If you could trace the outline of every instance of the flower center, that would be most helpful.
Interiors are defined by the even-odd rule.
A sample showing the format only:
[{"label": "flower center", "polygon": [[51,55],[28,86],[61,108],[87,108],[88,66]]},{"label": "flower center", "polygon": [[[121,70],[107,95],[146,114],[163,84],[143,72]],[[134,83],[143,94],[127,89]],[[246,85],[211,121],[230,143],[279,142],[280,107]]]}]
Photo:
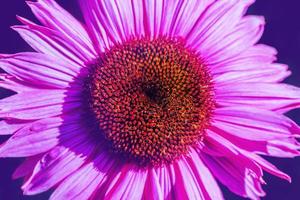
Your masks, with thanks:
[{"label": "flower center", "polygon": [[153,40],[142,39],[130,41],[114,47],[110,50],[105,52],[94,66],[89,80],[90,106],[96,119],[99,128],[111,145],[114,152],[119,153],[143,165],[147,164],[158,165],[171,162],[188,152],[189,148],[203,139],[205,129],[208,125],[214,104],[212,89],[211,78],[204,64],[197,55],[187,49],[182,41],[162,38]]}]

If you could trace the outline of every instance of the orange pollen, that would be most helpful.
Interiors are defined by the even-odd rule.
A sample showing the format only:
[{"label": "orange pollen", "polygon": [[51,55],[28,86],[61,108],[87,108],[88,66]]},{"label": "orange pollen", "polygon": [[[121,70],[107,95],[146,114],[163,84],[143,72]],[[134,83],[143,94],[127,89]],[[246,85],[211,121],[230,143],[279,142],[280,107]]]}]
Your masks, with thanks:
[{"label": "orange pollen", "polygon": [[98,128],[108,141],[114,153],[118,153],[142,165],[151,165],[155,166],[172,162],[179,157],[188,153],[189,148],[203,140],[205,130],[209,125],[211,113],[214,107],[211,78],[205,65],[194,52],[188,50],[181,40],[161,38],[153,40],[144,39],[134,40],[115,46],[110,50],[105,52],[92,67],[88,83],[89,93],[89,104],[97,122]]}]

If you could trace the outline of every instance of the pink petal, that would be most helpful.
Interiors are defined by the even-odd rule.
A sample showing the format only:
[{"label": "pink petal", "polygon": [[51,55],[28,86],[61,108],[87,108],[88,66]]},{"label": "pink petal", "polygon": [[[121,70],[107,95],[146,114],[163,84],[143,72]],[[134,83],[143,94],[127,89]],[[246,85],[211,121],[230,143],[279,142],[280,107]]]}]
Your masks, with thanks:
[{"label": "pink petal", "polygon": [[86,136],[82,131],[78,121],[69,120],[63,119],[59,117],[53,118],[47,118],[40,120],[34,122],[20,129],[4,143],[0,147],[0,157],[24,157],[31,156],[42,153],[48,151],[60,143],[67,142],[65,143],[79,141],[83,140]]},{"label": "pink petal", "polygon": [[170,170],[170,167],[162,167],[157,169],[156,168],[156,172],[158,176],[160,185],[163,195],[163,199],[170,200],[175,198],[174,191],[175,180],[175,176],[174,172]]},{"label": "pink petal", "polygon": [[238,83],[240,84],[220,85],[215,87],[216,91],[217,104],[221,106],[248,106],[281,112],[285,112],[300,106],[300,89],[291,85],[284,84],[264,83]]},{"label": "pink petal", "polygon": [[159,13],[160,11],[161,13],[161,18],[159,21],[160,25],[159,30],[159,35],[168,36],[173,33],[172,32],[171,29],[174,28],[175,22],[176,22],[176,18],[178,15],[181,9],[183,2],[179,0],[164,0],[166,1],[162,1],[162,5],[160,5],[162,10],[157,9]]},{"label": "pink petal", "polygon": [[69,63],[61,62],[53,57],[44,54],[34,53],[20,53],[6,56],[0,59],[0,65],[3,70],[12,75],[24,81],[31,83],[35,85],[40,85],[41,88],[45,87],[54,88],[65,88],[69,86],[70,82],[72,82],[75,74],[65,66]]},{"label": "pink petal", "polygon": [[119,23],[120,23],[125,35],[123,37],[135,36],[135,19],[133,7],[133,1],[114,1],[116,7],[118,12],[116,17],[119,17]]},{"label": "pink petal", "polygon": [[203,151],[211,155],[217,156],[221,156],[228,155],[235,156],[239,154],[239,153],[231,143],[227,141],[220,135],[211,130],[208,130],[206,131],[207,135],[204,142],[205,144],[201,151]]},{"label": "pink petal", "polygon": [[[146,10],[145,11],[143,11],[147,13],[143,15],[147,18],[147,24],[146,26],[150,28],[146,29],[147,31],[148,29],[148,35],[152,38],[157,38],[160,34],[160,29],[162,25],[162,21],[163,15],[167,15],[167,13],[164,13],[163,8],[164,4],[166,4],[166,1],[161,1],[153,0],[155,1],[148,0],[146,1],[145,2],[145,6]],[[169,6],[170,8],[173,3],[168,4],[168,1],[167,3]]]},{"label": "pink petal", "polygon": [[126,37],[123,26],[121,17],[119,11],[119,10],[115,1],[98,1],[92,0],[88,2],[87,2],[94,6],[95,10],[96,12],[97,10],[98,19],[106,30],[107,34],[111,36],[111,40],[115,42],[120,43],[123,41],[125,41]]},{"label": "pink petal", "polygon": [[[233,132],[229,133],[220,129],[212,128],[211,128],[213,131],[227,139],[229,141],[236,146],[249,152],[257,153],[259,154],[278,157],[294,157],[299,155],[299,147],[300,147],[295,138],[288,138],[284,139],[287,141],[269,140],[263,140],[259,141],[257,140],[244,138],[244,134],[231,134],[235,132]],[[206,152],[211,155],[218,156],[222,156],[222,152],[218,151],[216,153],[215,149],[209,148],[205,148],[205,152]]]},{"label": "pink petal", "polygon": [[261,66],[266,66],[272,63],[276,60],[276,56],[277,52],[274,48],[266,45],[260,44],[259,44],[249,48],[243,52],[242,52],[234,57],[228,59],[218,63],[212,64],[209,65],[211,71],[214,75],[237,71],[238,72],[240,71],[257,70],[261,68]]},{"label": "pink petal", "polygon": [[105,195],[105,199],[141,199],[145,185],[147,176],[147,170],[135,168],[135,167],[128,164],[123,167],[117,174],[110,183]]},{"label": "pink petal", "polygon": [[262,177],[258,177],[253,172],[250,167],[251,165],[255,167],[254,163],[250,164],[251,160],[247,160],[240,156],[231,159],[227,158],[215,158],[205,154],[200,154],[201,158],[208,167],[214,176],[232,192],[241,196],[250,198],[251,199],[259,199],[260,196],[264,196],[266,194],[261,190],[260,179]]},{"label": "pink petal", "polygon": [[23,121],[11,119],[8,119],[0,121],[0,135],[11,135],[15,133],[16,131],[25,126],[32,123],[32,121]]},{"label": "pink petal", "polygon": [[38,155],[26,158],[26,159],[14,172],[12,176],[13,179],[17,179],[22,177],[27,176],[32,173],[34,168],[37,163],[41,158],[43,155],[41,154],[39,155]]},{"label": "pink petal", "polygon": [[60,59],[70,63],[72,67],[78,71],[78,68],[84,66],[86,62],[90,61],[91,59],[86,57],[86,52],[84,52],[72,43],[68,43],[64,37],[58,32],[54,30],[36,24],[24,18],[18,17],[19,21],[26,25],[18,25],[12,26],[12,29],[19,33],[20,35],[35,51],[49,55],[60,58]]},{"label": "pink petal", "polygon": [[190,154],[191,155],[186,158],[191,168],[197,179],[198,183],[200,186],[205,199],[216,199],[220,200],[224,199],[221,191],[215,179],[207,167],[203,162],[195,150],[191,150]]},{"label": "pink petal", "polygon": [[27,92],[14,95],[1,100],[0,101],[0,113],[3,112],[12,112],[15,110],[20,110],[33,108],[40,107],[45,107],[58,104],[62,104],[66,102],[78,102],[81,100],[78,93],[77,95],[75,91],[75,94],[71,94],[71,93],[67,95],[67,91],[65,90],[40,90],[38,91],[29,91]]},{"label": "pink petal", "polygon": [[160,27],[159,26],[160,20],[161,22],[162,8],[163,3],[162,1],[152,0],[147,0],[143,1],[143,16],[145,36],[152,39],[157,35]]},{"label": "pink petal", "polygon": [[15,92],[19,93],[27,91],[30,91],[35,89],[34,86],[30,85],[30,82],[29,84],[25,84],[25,83],[17,79],[13,76],[6,73],[0,73],[0,87],[2,87],[6,89],[11,90]]},{"label": "pink petal", "polygon": [[[204,56],[204,58],[208,58],[212,56],[215,52],[223,48],[223,44],[224,45],[228,40],[225,35],[229,35],[236,26],[245,12],[248,6],[254,2],[252,1],[243,1],[234,0],[230,1],[218,1],[214,3],[206,9],[204,13],[199,17],[195,25],[187,37],[187,44],[194,49],[199,48],[200,55]],[[227,40],[227,41],[219,42],[219,44],[215,45],[215,49],[209,51],[208,47],[209,48],[218,41]],[[241,34],[240,32],[233,34],[236,36]]]},{"label": "pink petal", "polygon": [[[222,146],[221,150],[225,149],[223,148],[228,148],[228,150],[223,152],[223,157],[224,155],[227,157],[232,157],[239,156],[239,154],[242,154],[244,158],[247,158],[253,161],[263,169],[272,174],[279,177],[287,180],[290,181],[290,177],[276,168],[276,167],[259,156],[252,152],[250,152],[246,150],[242,147],[237,147],[240,145],[234,146],[235,142],[230,139],[232,138],[226,138],[226,139],[220,136],[217,137],[219,137],[218,141],[215,139],[217,135],[219,132],[214,133],[213,131],[209,131],[208,133],[209,135],[206,139],[205,144],[209,143],[207,142],[213,140],[218,142],[216,142],[215,142],[214,146],[209,146],[208,148],[207,145],[201,150],[213,156],[217,156],[222,157],[222,152],[217,150],[218,151],[217,155],[216,153],[211,154],[212,151],[216,151],[217,148],[218,150],[218,146]],[[262,175],[259,169],[258,171],[254,172],[259,175],[257,176],[259,177]],[[213,149],[209,151],[205,149],[207,148]]]},{"label": "pink petal", "polygon": [[[88,4],[84,0],[80,1],[83,12],[88,25],[90,34],[93,39],[98,45],[98,49],[102,51],[103,47],[108,47],[112,45],[134,37],[139,38],[145,36],[149,38],[155,38],[159,35],[180,36],[186,35],[192,28],[201,13],[211,2],[211,0],[204,1],[200,3],[196,1],[191,1],[181,2],[177,0],[156,1],[148,1],[150,0],[140,1],[135,0],[123,2],[123,1],[101,1],[89,0]],[[188,17],[190,19],[187,23],[185,19]],[[193,8],[193,12],[189,11]],[[177,18],[174,16],[180,16]]]},{"label": "pink petal", "polygon": [[[267,147],[267,156],[268,154],[270,155],[280,157],[295,157],[300,155],[299,151],[300,147],[300,145],[298,141],[294,138],[287,138],[289,139],[278,141],[279,140],[270,141],[268,142]],[[264,151],[263,153],[265,153]]]},{"label": "pink petal", "polygon": [[272,64],[270,65],[263,65],[263,67],[257,67],[257,69],[249,70],[247,70],[233,71],[217,75],[214,78],[215,83],[219,85],[229,84],[233,84],[239,82],[241,83],[246,82],[268,82],[270,83],[275,82],[280,82],[287,78],[291,73],[292,72],[288,71],[288,66],[280,64]]},{"label": "pink petal", "polygon": [[96,53],[95,53],[92,42],[91,42],[87,33],[84,26],[79,22],[70,14],[60,6],[53,0],[39,0],[36,2],[31,1],[27,3],[30,7],[35,15],[39,20],[42,23],[46,26],[56,31],[60,32],[60,34],[64,36],[64,40],[70,44],[76,47],[76,49],[80,49],[84,52],[87,57],[92,59],[95,58]]},{"label": "pink petal", "polygon": [[93,161],[88,163],[77,170],[70,175],[62,182],[60,184],[55,190],[49,199],[55,200],[72,199],[88,199],[96,192],[97,188],[102,186],[106,181],[111,170],[116,167],[113,160],[106,154],[108,152],[98,152],[98,156]]},{"label": "pink petal", "polygon": [[252,159],[258,164],[262,167],[261,168],[269,173],[278,177],[286,180],[290,182],[291,182],[291,180],[290,176],[281,171],[275,166],[263,158],[255,154],[249,152],[245,152],[244,155],[245,155]]},{"label": "pink petal", "polygon": [[298,125],[288,118],[280,114],[270,111],[255,108],[243,107],[228,107],[224,108],[219,108],[215,110],[214,122],[212,124],[213,127],[216,127],[223,132],[225,132],[234,136],[240,137],[248,140],[261,141],[281,140],[295,136],[296,136],[300,133],[300,129]]},{"label": "pink petal", "polygon": [[[196,25],[197,22],[205,12],[208,7],[215,1],[211,0],[204,0],[200,1],[194,0],[191,0],[187,1],[182,1],[176,2],[177,6],[176,10],[176,14],[174,14],[170,13],[171,9],[170,8],[170,4],[175,4],[171,1],[164,4],[164,15],[167,16],[163,19],[170,21],[170,25],[169,29],[166,33],[171,33],[171,36],[180,37],[181,37],[185,38],[188,34],[197,24]],[[167,22],[165,21],[165,23],[169,23]],[[172,20],[169,19],[172,18]]]},{"label": "pink petal", "polygon": [[34,120],[46,118],[53,117],[77,110],[82,107],[82,103],[71,102],[67,102],[63,104],[56,104],[43,107],[26,108],[17,110],[4,111],[0,111],[0,118],[9,119],[31,120]]},{"label": "pink petal", "polygon": [[[294,137],[298,137],[299,132],[299,128],[293,121],[282,115],[268,111],[264,110],[254,109],[249,110],[248,108],[243,111],[243,108],[240,108],[239,113],[235,119],[227,115],[225,115],[218,117],[222,120],[216,120],[211,129],[226,138],[233,143],[238,146],[248,151],[255,152],[266,155],[276,156],[283,157],[294,157],[300,154],[299,153],[298,150],[300,146]],[[232,109],[237,112],[238,108]],[[242,119],[243,115],[247,120]],[[241,117],[241,121],[237,118]],[[220,118],[226,119],[225,121]]]},{"label": "pink petal", "polygon": [[237,26],[229,33],[223,37],[207,42],[207,45],[199,43],[199,51],[200,55],[203,55],[207,63],[217,63],[238,55],[250,47],[251,47],[261,38],[264,28],[265,20],[261,17],[252,16],[248,16],[243,18]]},{"label": "pink petal", "polygon": [[163,192],[160,185],[158,177],[154,169],[149,169],[147,179],[145,185],[145,187],[143,197],[142,199],[146,200],[150,200],[154,199],[159,200],[164,200],[163,193]]},{"label": "pink petal", "polygon": [[147,17],[145,11],[145,1],[135,0],[133,0],[132,3],[132,7],[134,18],[135,31],[135,35],[138,39],[139,38],[146,36],[146,30],[150,31],[149,30],[149,28],[147,26]]},{"label": "pink petal", "polygon": [[174,189],[176,199],[205,199],[203,191],[202,191],[197,179],[194,173],[186,161],[187,160],[181,159],[175,165],[174,163],[174,168],[176,180],[175,182]]},{"label": "pink petal", "polygon": [[[225,137],[218,136],[218,139],[216,139],[217,134],[212,131],[208,131],[209,137],[206,138],[205,144],[206,143],[210,142],[212,144],[208,146],[202,149],[203,152],[214,157],[216,157],[216,160],[221,161],[222,161],[224,157],[228,158],[232,164],[233,165],[243,165],[248,168],[254,173],[256,177],[261,177],[262,175],[262,171],[260,167],[254,162],[245,155],[239,151],[239,148],[238,148],[229,141],[224,138]],[[239,163],[233,163],[234,159],[239,159]],[[211,150],[210,151],[206,151],[206,148],[210,148]],[[214,151],[217,153],[210,154],[210,152],[212,152]],[[222,151],[219,150],[224,150],[222,156]]]},{"label": "pink petal", "polygon": [[14,138],[14,136],[11,138],[6,142],[0,146],[0,157],[24,157],[31,156],[49,151],[52,148],[57,145],[59,141],[58,140],[57,138],[58,134],[58,130],[52,129],[51,129],[47,131],[42,132],[44,133],[37,136],[32,134],[29,138],[29,136],[18,137],[18,133]]},{"label": "pink petal", "polygon": [[[82,165],[83,165],[94,149],[94,145],[89,141],[80,142],[81,143],[72,143],[69,147],[60,146],[56,147],[42,157],[35,167],[31,176],[22,187],[25,194],[30,195],[37,194],[48,190],[55,185],[75,171]],[[76,154],[80,151],[80,155]]]},{"label": "pink petal", "polygon": [[115,31],[115,27],[107,27],[103,24],[106,24],[102,21],[105,20],[105,16],[100,16],[100,12],[99,2],[94,0],[90,0],[86,1],[84,0],[80,0],[79,3],[81,7],[87,26],[90,37],[95,47],[97,52],[102,52],[106,49],[110,47],[114,44],[115,40],[119,40],[120,42],[120,37],[119,35],[115,35],[116,39],[115,39],[113,34],[107,30],[110,30]]}]

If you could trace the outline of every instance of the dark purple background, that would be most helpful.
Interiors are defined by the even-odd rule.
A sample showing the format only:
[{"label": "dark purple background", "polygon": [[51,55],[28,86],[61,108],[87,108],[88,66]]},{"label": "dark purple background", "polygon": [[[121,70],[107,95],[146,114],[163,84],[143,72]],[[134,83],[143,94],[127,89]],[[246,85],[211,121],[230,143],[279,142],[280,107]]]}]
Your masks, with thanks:
[{"label": "dark purple background", "polygon": [[[271,45],[277,48],[279,52],[279,62],[288,64],[294,74],[285,81],[300,87],[300,11],[299,13],[300,2],[296,0],[283,1],[281,0],[258,0],[250,9],[248,14],[265,15],[267,23],[265,34],[260,42]],[[12,53],[24,51],[31,51],[30,47],[12,30],[8,27],[18,23],[15,17],[16,14],[20,15],[35,21],[35,19],[23,0],[11,0],[1,2],[0,13],[0,53]],[[269,160],[291,176],[293,180],[292,185],[285,181],[269,175],[266,172],[265,178],[268,185],[264,186],[268,196],[262,199],[269,200],[280,200],[284,199],[291,200],[296,200],[300,199],[300,158],[292,159],[279,159],[271,158]],[[31,200],[39,200],[48,199],[50,192],[39,195],[26,197],[22,196],[21,188],[22,180],[11,181],[11,175],[16,167],[23,159],[0,159],[0,199],[16,200],[20,199]],[[56,0],[74,15],[78,18],[82,18],[77,4],[75,0]],[[300,125],[300,109],[288,113],[289,116]],[[226,199],[242,199],[232,194],[223,188]],[[10,94],[6,91],[0,89],[0,98]],[[4,141],[6,137],[1,137],[0,142]]]}]

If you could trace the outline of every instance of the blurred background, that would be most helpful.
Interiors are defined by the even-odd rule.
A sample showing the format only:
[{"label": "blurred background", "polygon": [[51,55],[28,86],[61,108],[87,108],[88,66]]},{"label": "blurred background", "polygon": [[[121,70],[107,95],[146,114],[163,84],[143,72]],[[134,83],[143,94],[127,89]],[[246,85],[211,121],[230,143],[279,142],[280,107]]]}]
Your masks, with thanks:
[{"label": "blurred background", "polygon": [[[266,19],[267,25],[261,42],[275,47],[279,52],[279,62],[290,65],[290,69],[293,73],[285,82],[300,87],[300,14],[299,10],[300,6],[300,2],[296,0],[282,1],[284,0],[258,0],[249,10],[248,14],[263,15]],[[19,23],[16,19],[16,14],[37,22],[23,0],[10,0],[1,2],[0,13],[0,53],[13,53],[32,50],[19,36],[19,35],[8,27]],[[268,184],[263,187],[268,195],[262,199],[267,200],[300,200],[300,158],[292,159],[266,158],[293,178],[291,184],[265,173],[265,179]],[[0,159],[0,200],[44,200],[48,199],[50,192],[34,196],[23,196],[20,188],[22,184],[22,180],[12,180],[11,176],[15,168],[21,163],[22,159]],[[61,5],[79,19],[83,20],[77,4],[76,0],[57,0]],[[291,118],[300,125],[300,109],[299,109],[286,114]],[[226,188],[222,188],[225,198],[231,200],[238,200],[243,199],[236,196],[229,192]],[[0,98],[13,94],[0,88]],[[4,141],[8,138],[0,136],[0,142]]]}]

